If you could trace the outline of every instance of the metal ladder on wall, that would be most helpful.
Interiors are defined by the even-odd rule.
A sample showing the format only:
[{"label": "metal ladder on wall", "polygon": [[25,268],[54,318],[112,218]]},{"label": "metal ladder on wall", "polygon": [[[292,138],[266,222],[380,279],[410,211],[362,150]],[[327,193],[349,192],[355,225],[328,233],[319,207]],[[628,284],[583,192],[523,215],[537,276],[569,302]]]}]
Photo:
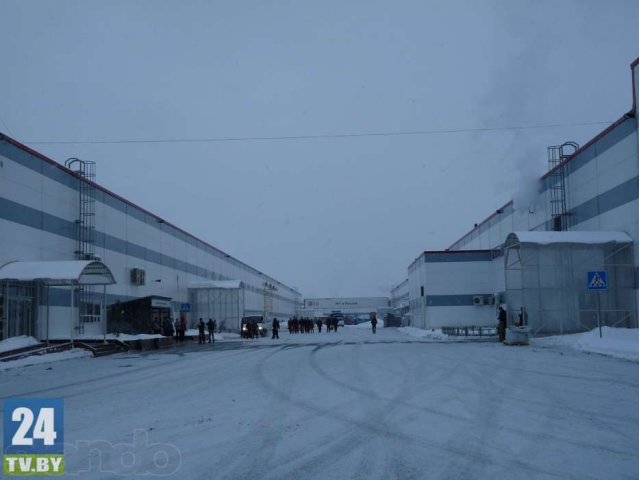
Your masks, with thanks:
[{"label": "metal ladder on wall", "polygon": [[568,208],[568,203],[566,193],[566,169],[563,162],[577,151],[580,147],[577,143],[569,141],[561,145],[547,147],[548,155],[548,163],[551,174],[548,178],[550,183],[549,186],[552,226],[554,231],[566,231],[571,225],[571,214]]},{"label": "metal ladder on wall", "polygon": [[[78,194],[78,214],[75,224],[76,250],[74,252],[77,260],[97,260],[95,253],[95,188],[93,184],[95,177],[95,162],[82,160],[75,158],[70,158],[65,161],[65,166],[77,173],[76,182]],[[85,323],[93,321],[98,317],[100,312],[95,312],[95,305],[101,303],[96,301],[96,293],[91,286],[84,286],[79,288],[77,293],[80,322],[76,329],[79,334],[83,334]]]},{"label": "metal ladder on wall", "polygon": [[264,282],[263,287],[263,297],[264,301],[263,306],[263,318],[264,324],[266,327],[268,320],[268,316],[273,313],[273,300],[274,292],[277,291],[277,287],[269,282]]}]

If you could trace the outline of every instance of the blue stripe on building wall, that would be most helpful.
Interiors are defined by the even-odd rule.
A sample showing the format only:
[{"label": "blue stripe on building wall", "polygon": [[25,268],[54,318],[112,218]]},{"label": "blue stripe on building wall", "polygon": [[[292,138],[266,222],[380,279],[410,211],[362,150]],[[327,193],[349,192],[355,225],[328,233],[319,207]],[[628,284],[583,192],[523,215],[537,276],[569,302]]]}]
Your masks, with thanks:
[{"label": "blue stripe on building wall", "polygon": [[[49,307],[69,307],[71,300],[71,294],[69,289],[51,287],[49,290]],[[109,307],[119,302],[122,303],[140,298],[138,297],[106,293],[105,298],[105,302],[108,308]],[[171,301],[174,312],[179,312],[182,302],[176,301]],[[271,312],[272,315],[281,318],[289,317],[290,313],[275,312]],[[46,295],[43,295],[39,304],[42,306],[47,306]],[[100,302],[102,298],[102,291],[95,293]],[[75,298],[74,306],[78,307],[77,295]],[[258,314],[263,314],[263,311],[254,311]]]},{"label": "blue stripe on building wall", "polygon": [[[602,155],[613,146],[622,141],[628,136],[637,131],[636,123],[636,119],[629,119],[619,125],[613,130],[603,137],[595,142],[568,162],[566,166],[566,173],[572,174],[593,160],[598,156]],[[551,175],[545,178],[543,191],[548,190],[553,176]]]},{"label": "blue stripe on building wall", "polygon": [[[572,225],[577,225],[629,203],[638,199],[639,177],[636,176],[594,198],[587,201],[569,210],[569,215]],[[544,223],[545,230],[553,230],[553,220],[549,219]]]},{"label": "blue stripe on building wall", "polygon": [[5,198],[0,197],[0,218],[19,224],[56,234],[65,237],[74,239],[75,229],[75,224],[55,216],[12,201]]},{"label": "blue stripe on building wall", "polygon": [[492,258],[490,250],[485,251],[458,251],[436,252],[424,252],[425,263],[454,262],[464,262],[487,261],[491,261]]},{"label": "blue stripe on building wall", "polygon": [[[96,232],[96,247],[105,249],[167,267],[206,278],[215,278],[221,280],[231,280],[227,277],[193,264],[188,263],[136,244],[114,237],[103,232]],[[70,239],[75,240],[75,227],[74,223],[24,205],[12,201],[5,198],[0,197],[0,218],[16,223]],[[274,293],[273,298],[295,304],[295,300],[289,299]],[[247,290],[262,294],[261,289],[247,285]]]},{"label": "blue stripe on building wall", "polygon": [[442,307],[465,306],[474,306],[473,300],[474,296],[482,296],[487,303],[492,294],[483,294],[479,293],[477,294],[467,294],[445,295],[427,295],[425,298],[426,307]]},{"label": "blue stripe on building wall", "polygon": [[[639,183],[639,177],[637,176],[609,190],[569,210],[572,225],[577,225],[629,203],[638,199]],[[550,231],[554,229],[553,219],[549,219],[533,229]],[[473,235],[479,235],[490,228],[493,225],[488,223],[483,225],[473,232]],[[473,239],[473,236],[468,236],[454,243],[455,249]],[[505,214],[511,214],[513,209],[505,209]]]},{"label": "blue stripe on building wall", "polygon": [[[184,232],[165,223],[159,223],[155,217],[147,213],[140,208],[126,203],[105,191],[96,188],[94,192],[96,201],[113,208],[123,213],[165,233],[171,234],[177,239],[249,272],[258,274],[258,271],[240,261],[194,237],[188,235]],[[0,154],[31,170],[36,172],[69,188],[75,190],[79,189],[79,179],[60,169],[5,141],[0,140]],[[293,292],[290,288],[273,278],[272,280]]]},{"label": "blue stripe on building wall", "polygon": [[[96,200],[177,238],[197,248],[253,273],[257,271],[236,259],[164,223],[158,223],[156,219],[142,210],[126,203],[102,190],[96,189]],[[67,220],[0,198],[0,218],[69,238],[75,239],[75,225]],[[97,231],[96,235],[97,245],[113,251],[208,278],[212,276],[213,272],[114,237]],[[579,224],[638,198],[638,176],[572,209],[573,224]],[[44,176],[73,189],[78,189],[78,179],[58,168],[5,141],[0,141],[0,154]],[[635,119],[630,119],[617,127],[577,156],[567,164],[568,172],[574,172],[624,139],[637,130]],[[454,257],[437,257],[437,254],[430,254],[429,260],[425,256],[425,262],[451,261],[475,261],[473,260],[459,260]],[[474,231],[474,235],[481,233],[500,221],[500,217],[494,217]],[[513,205],[509,204],[505,209],[504,214],[513,213]],[[550,176],[546,178],[542,191],[549,187]],[[552,230],[552,224],[548,220],[545,229]]]},{"label": "blue stripe on building wall", "polygon": [[[572,174],[605,152],[637,131],[637,122],[635,118],[630,118],[619,125],[605,136],[599,139],[566,164],[566,174]],[[638,190],[636,186],[635,196],[626,201],[622,198],[616,198],[615,188],[573,209],[572,213],[577,216],[573,220],[574,225],[585,221],[638,198]],[[481,224],[470,233],[454,242],[451,248],[459,248],[491,228],[501,220],[500,216],[493,216],[487,221]],[[542,194],[550,189],[554,177],[550,175],[543,179],[538,193]],[[553,230],[553,225],[550,220],[533,229]],[[504,208],[503,214],[508,215],[513,214],[514,210],[512,202]],[[609,192],[613,198],[601,201],[601,197],[606,197]],[[625,183],[634,182],[637,186],[637,177]],[[597,205],[601,203],[597,211],[593,205]],[[624,191],[623,195],[627,195],[629,192]]]}]

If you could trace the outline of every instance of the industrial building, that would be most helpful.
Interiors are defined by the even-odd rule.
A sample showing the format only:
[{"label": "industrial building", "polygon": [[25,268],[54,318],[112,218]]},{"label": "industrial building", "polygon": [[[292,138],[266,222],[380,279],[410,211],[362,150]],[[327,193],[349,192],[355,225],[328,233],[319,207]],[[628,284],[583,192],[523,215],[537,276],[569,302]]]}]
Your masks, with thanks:
[{"label": "industrial building", "polygon": [[390,296],[390,305],[393,309],[395,315],[402,317],[409,313],[409,280],[405,279],[399,284],[395,286],[391,289]]},{"label": "industrial building", "polygon": [[[0,133],[0,340],[17,335],[30,335],[40,339],[71,339],[81,336],[97,336],[110,332],[107,311],[113,316],[114,327],[125,329],[131,333],[151,333],[152,322],[183,315],[191,327],[204,311],[194,311],[191,301],[196,295],[190,291],[202,288],[202,282],[234,281],[242,291],[242,304],[236,306],[243,314],[263,314],[284,319],[294,315],[302,299],[299,292],[95,183],[95,163],[71,158],[64,166]],[[128,319],[128,312],[145,312],[147,318]],[[228,320],[226,327],[232,330],[239,328],[239,324]]]},{"label": "industrial building", "polygon": [[549,171],[539,179],[537,197],[528,205],[514,205],[513,200],[502,206],[443,251],[424,251],[408,266],[408,278],[397,285],[391,295],[396,311],[401,311],[408,297],[409,312],[406,317],[412,326],[429,329],[452,326],[495,326],[497,305],[506,306],[508,323],[527,325],[533,335],[586,331],[600,324],[613,326],[638,327],[638,110],[637,94],[638,66],[637,59],[631,66],[633,108],[595,137],[582,146],[570,141],[547,149]]},{"label": "industrial building", "polygon": [[342,313],[347,319],[351,320],[355,323],[368,320],[370,313],[375,313],[381,318],[387,313],[393,311],[390,305],[389,297],[359,297],[339,298],[335,297],[333,298],[308,298],[304,299],[303,309],[300,311],[300,315],[317,318],[327,316],[333,313]]}]

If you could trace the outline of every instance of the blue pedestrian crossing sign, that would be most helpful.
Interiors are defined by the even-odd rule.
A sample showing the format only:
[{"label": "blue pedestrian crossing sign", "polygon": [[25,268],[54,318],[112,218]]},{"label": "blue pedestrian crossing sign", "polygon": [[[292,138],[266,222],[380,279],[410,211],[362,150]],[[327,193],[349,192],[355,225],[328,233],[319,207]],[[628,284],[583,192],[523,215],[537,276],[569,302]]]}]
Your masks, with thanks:
[{"label": "blue pedestrian crossing sign", "polygon": [[587,287],[589,291],[598,291],[607,290],[608,286],[607,277],[607,271],[588,271],[587,274]]}]

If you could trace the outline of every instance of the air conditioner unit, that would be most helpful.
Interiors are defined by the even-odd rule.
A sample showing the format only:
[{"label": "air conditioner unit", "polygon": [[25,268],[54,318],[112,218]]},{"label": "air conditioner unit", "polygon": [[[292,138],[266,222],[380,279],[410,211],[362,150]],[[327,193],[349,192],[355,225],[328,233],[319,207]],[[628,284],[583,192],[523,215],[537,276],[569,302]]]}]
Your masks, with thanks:
[{"label": "air conditioner unit", "polygon": [[145,283],[145,270],[140,268],[132,268],[130,274],[131,272],[131,283],[134,285],[144,285]]},{"label": "air conditioner unit", "polygon": [[473,304],[476,306],[480,306],[484,304],[484,300],[483,296],[474,296],[473,299]]}]

